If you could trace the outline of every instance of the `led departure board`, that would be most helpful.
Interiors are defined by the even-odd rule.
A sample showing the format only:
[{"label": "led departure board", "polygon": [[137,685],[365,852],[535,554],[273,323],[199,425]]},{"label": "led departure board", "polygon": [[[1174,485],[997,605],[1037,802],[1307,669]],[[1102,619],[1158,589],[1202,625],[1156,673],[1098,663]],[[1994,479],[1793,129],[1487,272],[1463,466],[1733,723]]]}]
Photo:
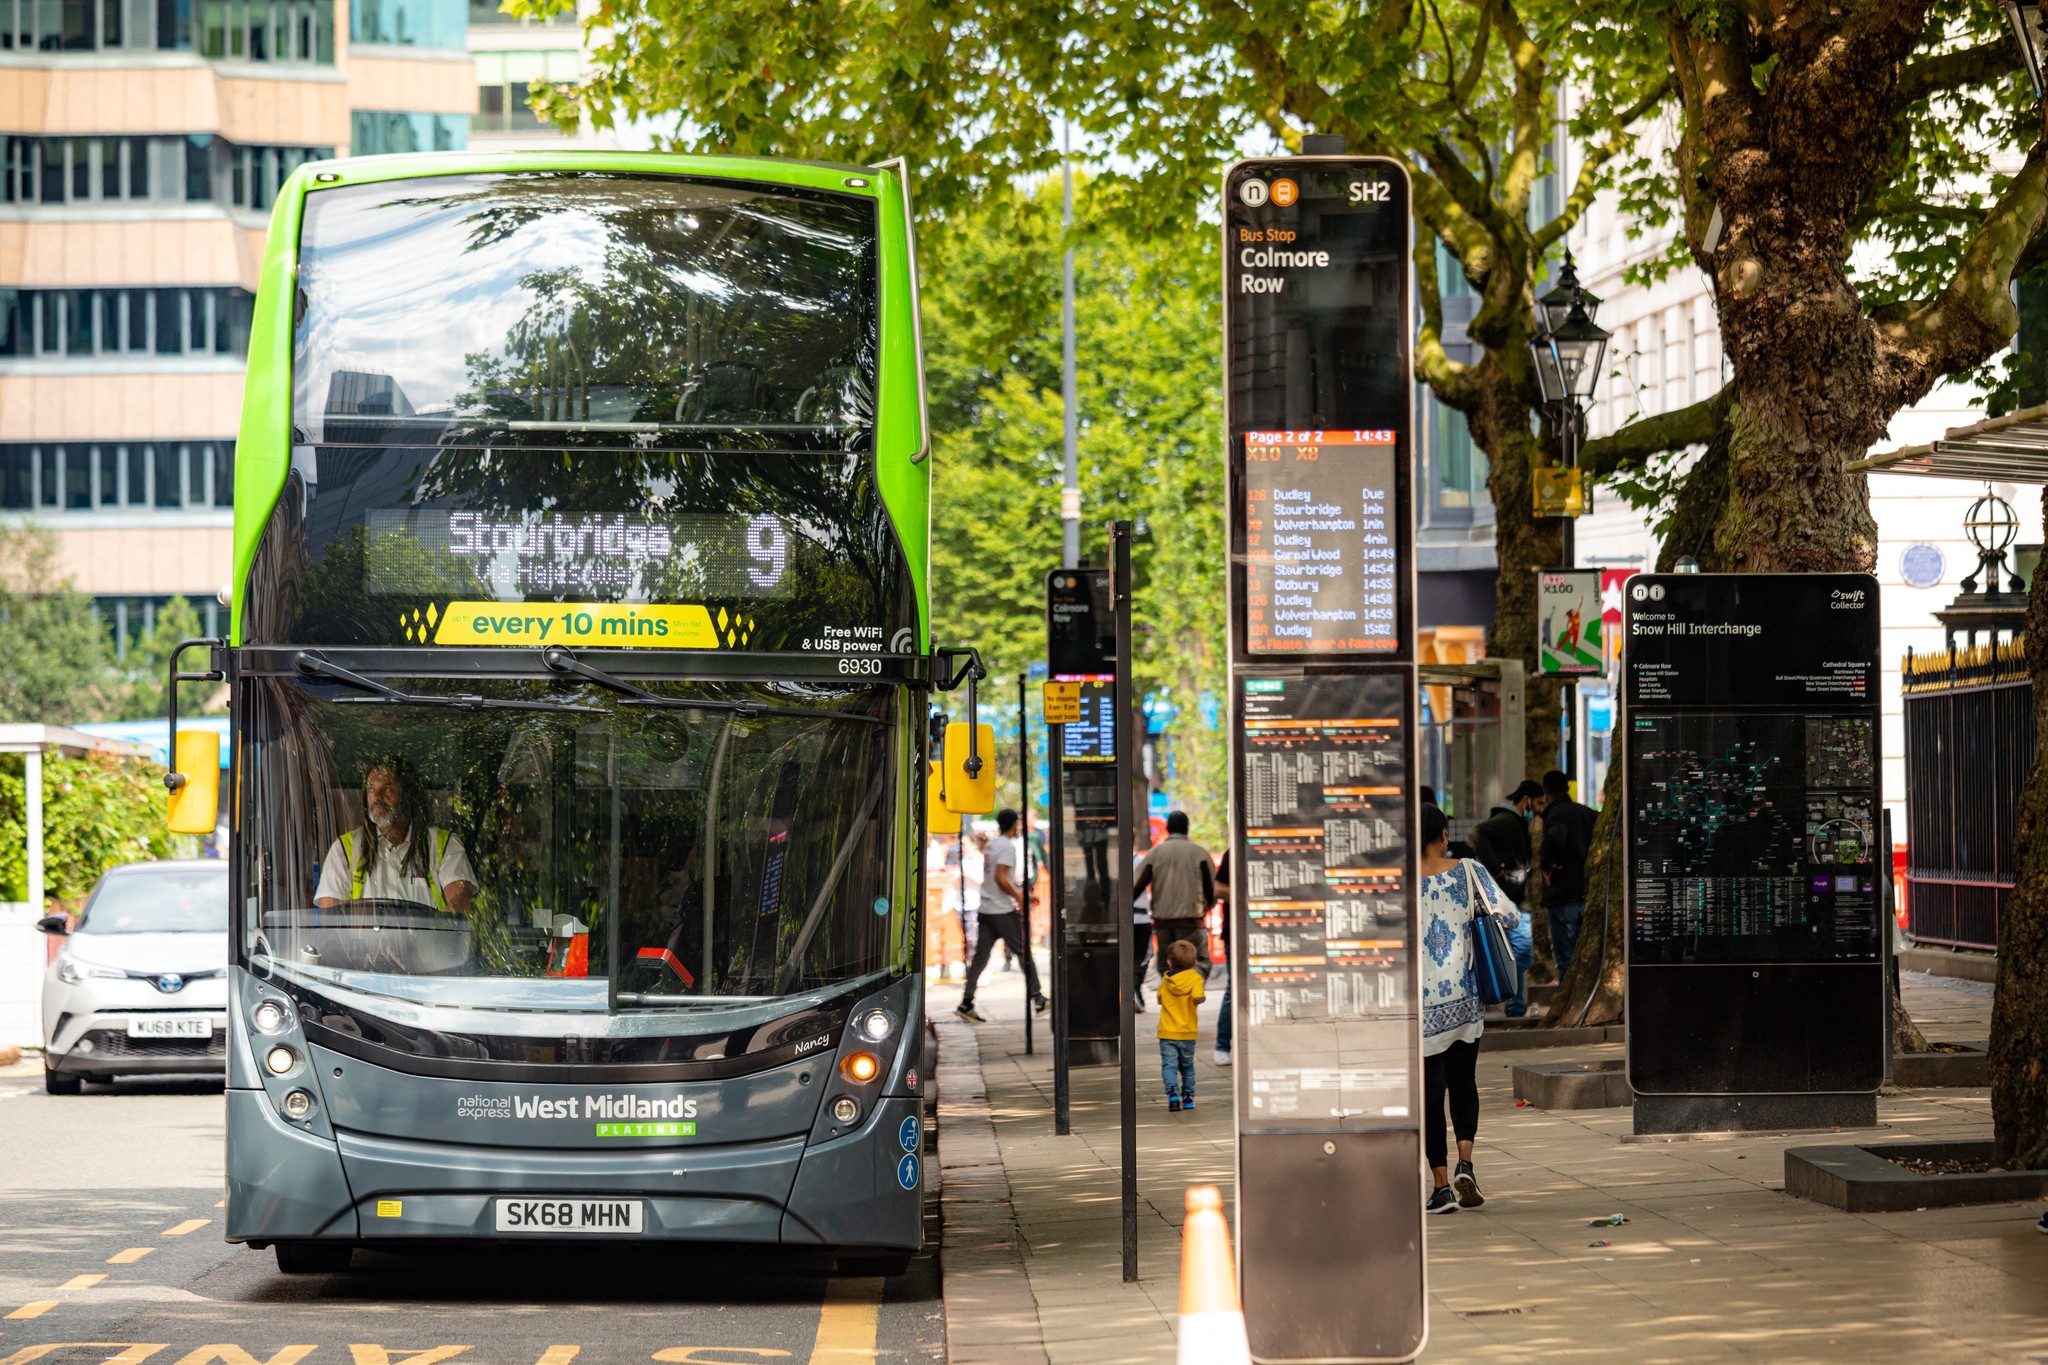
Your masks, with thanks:
[{"label": "led departure board", "polygon": [[1360,1127],[1412,1123],[1411,1067],[1416,1010],[1409,986],[1411,931],[1407,897],[1407,700],[1398,674],[1329,677],[1246,677],[1239,680],[1239,813],[1244,829],[1241,887],[1246,988],[1241,1012],[1252,1034],[1245,1061],[1250,1082],[1246,1125],[1297,1126],[1306,1120]]},{"label": "led departure board", "polygon": [[1111,764],[1115,763],[1114,685],[1112,681],[1092,680],[1081,683],[1079,700],[1080,720],[1062,725],[1062,758],[1065,762]]},{"label": "led departure board", "polygon": [[1246,648],[1250,654],[1387,652],[1398,645],[1396,618],[1399,600],[1393,509],[1396,492],[1394,431],[1380,430],[1249,432],[1246,438],[1244,493]]}]

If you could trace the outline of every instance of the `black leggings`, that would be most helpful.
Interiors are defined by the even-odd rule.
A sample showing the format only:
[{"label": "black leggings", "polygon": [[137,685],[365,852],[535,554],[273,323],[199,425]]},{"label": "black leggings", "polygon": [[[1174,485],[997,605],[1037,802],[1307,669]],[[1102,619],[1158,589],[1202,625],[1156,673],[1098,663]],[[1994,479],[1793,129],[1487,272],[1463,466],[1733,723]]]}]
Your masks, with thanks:
[{"label": "black leggings", "polygon": [[1425,1057],[1425,1146],[1428,1163],[1432,1168],[1449,1166],[1444,1102],[1448,1096],[1450,1119],[1460,1142],[1475,1139],[1480,1109],[1476,1085],[1476,1064],[1479,1048],[1477,1041],[1452,1042],[1443,1052]]}]

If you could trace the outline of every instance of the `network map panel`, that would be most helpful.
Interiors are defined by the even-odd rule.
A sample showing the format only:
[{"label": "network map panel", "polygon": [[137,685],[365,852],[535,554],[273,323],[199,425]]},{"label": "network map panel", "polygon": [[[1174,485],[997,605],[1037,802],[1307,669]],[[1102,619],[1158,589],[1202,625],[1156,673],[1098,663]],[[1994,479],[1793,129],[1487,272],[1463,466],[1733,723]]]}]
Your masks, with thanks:
[{"label": "network map panel", "polygon": [[1632,819],[1632,959],[1637,962],[1817,962],[1866,959],[1875,949],[1878,915],[1875,816],[1876,735],[1868,717],[1801,716],[1780,712],[1712,713],[1638,712],[1629,719],[1629,797]]},{"label": "network map panel", "polygon": [[1309,1120],[1412,1124],[1409,1051],[1416,1010],[1408,989],[1412,932],[1407,894],[1405,671],[1364,676],[1244,677],[1239,679],[1239,818],[1243,824],[1243,945],[1247,985],[1240,1013],[1259,1041],[1245,1061],[1251,1072],[1248,1123],[1287,1127]]}]

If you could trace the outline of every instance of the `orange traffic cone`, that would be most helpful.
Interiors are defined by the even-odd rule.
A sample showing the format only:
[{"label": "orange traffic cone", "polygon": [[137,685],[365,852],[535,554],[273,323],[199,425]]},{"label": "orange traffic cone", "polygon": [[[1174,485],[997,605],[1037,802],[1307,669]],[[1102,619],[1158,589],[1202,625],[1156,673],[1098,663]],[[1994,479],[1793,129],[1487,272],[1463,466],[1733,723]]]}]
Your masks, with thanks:
[{"label": "orange traffic cone", "polygon": [[1238,1292],[1230,1234],[1218,1187],[1208,1185],[1188,1188],[1186,1196],[1179,1318],[1178,1365],[1250,1365],[1247,1332]]}]

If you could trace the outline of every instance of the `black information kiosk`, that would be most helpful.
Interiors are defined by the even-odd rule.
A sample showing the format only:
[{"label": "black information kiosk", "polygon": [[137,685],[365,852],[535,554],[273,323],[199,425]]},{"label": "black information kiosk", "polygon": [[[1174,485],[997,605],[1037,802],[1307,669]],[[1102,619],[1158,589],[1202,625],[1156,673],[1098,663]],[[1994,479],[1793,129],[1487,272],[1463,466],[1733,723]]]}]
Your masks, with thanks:
[{"label": "black information kiosk", "polygon": [[1049,797],[1052,830],[1053,900],[1068,1061],[1081,1066],[1115,1061],[1120,1031],[1120,980],[1114,851],[1117,847],[1114,703],[1115,640],[1109,569],[1061,568],[1047,573],[1048,674],[1052,681],[1080,684],[1080,720],[1050,727]]},{"label": "black information kiosk", "polygon": [[1635,575],[1624,593],[1626,870],[1628,906],[1627,1060],[1637,1134],[1872,1125],[1889,1045],[1880,861],[1880,629],[1877,581],[1861,574],[1677,575]]},{"label": "black information kiosk", "polygon": [[1235,1000],[1239,1263],[1252,1356],[1263,1362],[1409,1360],[1421,1349],[1426,1331],[1422,1250],[1421,1077],[1414,879],[1416,856],[1412,390],[1409,181],[1398,162],[1372,157],[1308,157],[1240,163],[1227,174],[1224,192],[1226,379],[1230,528],[1232,831],[1231,967]]}]

